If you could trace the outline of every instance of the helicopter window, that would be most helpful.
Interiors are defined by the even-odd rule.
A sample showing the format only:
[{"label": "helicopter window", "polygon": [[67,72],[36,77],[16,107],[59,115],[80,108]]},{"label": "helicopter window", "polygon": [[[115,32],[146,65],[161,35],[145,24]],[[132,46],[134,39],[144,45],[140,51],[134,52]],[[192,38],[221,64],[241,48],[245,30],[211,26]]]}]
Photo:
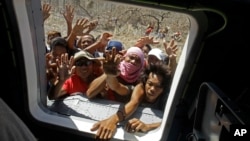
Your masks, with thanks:
[{"label": "helicopter window", "polygon": [[[102,32],[108,32],[112,34],[112,39],[121,41],[124,49],[134,46],[141,37],[152,37],[154,42],[159,42],[150,44],[152,49],[157,48],[162,50],[163,54],[168,55],[163,44],[165,41],[168,45],[172,39],[177,46],[176,57],[177,64],[174,71],[169,92],[165,102],[163,111],[152,108],[139,107],[134,116],[140,118],[148,122],[152,122],[163,121],[160,127],[147,134],[139,133],[139,135],[134,135],[124,132],[123,128],[119,128],[117,133],[113,138],[124,139],[132,139],[137,138],[141,139],[153,136],[161,138],[167,121],[172,120],[168,116],[172,111],[171,106],[172,102],[177,100],[176,96],[180,97],[181,93],[188,78],[187,75],[183,75],[184,67],[188,61],[194,40],[198,33],[196,32],[198,23],[193,15],[184,10],[164,7],[164,5],[153,6],[149,4],[135,3],[126,3],[102,0],[75,1],[57,0],[42,0],[40,4],[33,1],[30,3],[25,3],[20,7],[16,6],[17,17],[28,25],[22,25],[21,21],[18,25],[26,27],[20,30],[29,29],[26,31],[21,31],[22,40],[24,48],[25,64],[27,64],[27,79],[29,88],[28,94],[29,98],[30,111],[35,118],[46,123],[57,126],[62,126],[82,132],[93,134],[89,129],[96,121],[104,119],[108,117],[119,109],[124,103],[102,99],[96,99],[90,100],[80,93],[64,98],[60,98],[57,100],[51,100],[48,97],[48,85],[46,71],[47,64],[46,59],[46,53],[49,53],[56,45],[52,43],[53,39],[60,39],[59,45],[64,45],[64,39],[67,39],[76,24],[78,19],[86,18],[90,21],[95,21],[94,24],[97,24],[89,33],[94,36],[94,40],[88,40],[88,43],[99,39]],[[82,32],[76,37],[73,45],[77,50],[81,50],[80,34],[86,34]],[[19,14],[23,12],[28,14],[25,16]],[[70,27],[66,24],[71,20]],[[177,87],[182,89],[177,92]],[[87,66],[86,62],[81,65]],[[34,40],[32,34],[36,35]],[[146,49],[143,54],[147,54]],[[62,53],[66,50],[60,50]],[[33,94],[38,92],[38,95]],[[28,64],[35,64],[34,66]],[[29,54],[35,54],[34,56]]]}]

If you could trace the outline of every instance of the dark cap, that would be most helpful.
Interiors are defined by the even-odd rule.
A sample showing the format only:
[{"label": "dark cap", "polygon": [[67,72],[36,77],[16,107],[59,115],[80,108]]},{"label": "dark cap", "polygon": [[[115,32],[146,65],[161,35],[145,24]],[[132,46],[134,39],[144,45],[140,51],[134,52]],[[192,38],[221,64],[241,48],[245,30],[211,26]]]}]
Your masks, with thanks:
[{"label": "dark cap", "polygon": [[116,48],[116,51],[120,51],[124,49],[124,48],[121,42],[119,41],[114,40],[110,40],[108,43],[107,48],[106,46],[106,50],[112,50],[113,46],[114,47]]}]

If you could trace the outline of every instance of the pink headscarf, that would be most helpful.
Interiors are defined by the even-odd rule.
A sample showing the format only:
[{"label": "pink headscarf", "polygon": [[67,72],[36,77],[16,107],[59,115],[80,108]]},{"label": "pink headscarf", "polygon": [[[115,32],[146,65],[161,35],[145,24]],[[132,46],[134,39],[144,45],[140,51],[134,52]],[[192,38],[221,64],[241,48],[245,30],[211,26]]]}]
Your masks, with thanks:
[{"label": "pink headscarf", "polygon": [[142,71],[144,67],[144,55],[141,49],[137,47],[130,47],[127,51],[125,55],[123,56],[125,57],[131,54],[135,54],[136,55],[140,58],[141,64],[140,66],[136,66],[128,62],[127,62],[124,60],[120,63],[119,68],[121,72],[120,75],[120,77],[126,81],[126,82],[130,83],[137,82],[135,81],[139,78],[140,74]]}]

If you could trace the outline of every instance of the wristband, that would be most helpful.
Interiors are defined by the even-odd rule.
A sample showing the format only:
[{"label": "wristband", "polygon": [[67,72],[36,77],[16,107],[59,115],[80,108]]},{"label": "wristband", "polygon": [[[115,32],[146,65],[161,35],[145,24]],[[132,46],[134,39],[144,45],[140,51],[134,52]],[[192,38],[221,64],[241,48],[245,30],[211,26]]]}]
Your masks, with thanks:
[{"label": "wristband", "polygon": [[[124,114],[124,112],[120,110],[117,111],[117,115],[118,115],[119,119],[122,119],[120,121],[124,121],[126,117],[126,115]],[[119,115],[121,114],[121,118],[120,117]],[[119,114],[119,113],[121,113]]]}]

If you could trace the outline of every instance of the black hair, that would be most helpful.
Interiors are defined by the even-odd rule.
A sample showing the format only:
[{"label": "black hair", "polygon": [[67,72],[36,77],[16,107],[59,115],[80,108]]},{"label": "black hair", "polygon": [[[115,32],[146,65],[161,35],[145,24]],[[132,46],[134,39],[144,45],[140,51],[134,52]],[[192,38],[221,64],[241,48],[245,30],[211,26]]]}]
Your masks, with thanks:
[{"label": "black hair", "polygon": [[50,44],[51,50],[52,51],[55,46],[60,46],[65,47],[68,52],[68,45],[66,39],[63,37],[56,37],[52,39]]},{"label": "black hair", "polygon": [[86,34],[79,38],[79,41],[81,41],[83,36],[87,36],[91,37],[92,41],[95,42],[96,41],[96,37],[95,39],[94,35],[90,34]]},{"label": "black hair", "polygon": [[82,41],[82,37],[84,36],[88,36],[92,39],[93,43],[96,42],[96,37],[95,39],[94,35],[90,34],[87,34],[83,35],[79,38],[77,39],[75,43],[76,47],[80,47],[78,46],[80,45]]},{"label": "black hair", "polygon": [[95,39],[94,35],[90,34],[85,34],[89,36],[93,39],[93,43],[94,42],[96,41],[96,37]]},{"label": "black hair", "polygon": [[142,73],[142,74],[140,78],[140,81],[143,83],[144,87],[149,77],[150,73],[152,73],[158,75],[162,77],[162,81],[160,85],[163,89],[163,93],[167,92],[169,90],[171,82],[172,77],[171,76],[171,72],[169,67],[168,66],[161,63],[157,63],[153,64],[150,64],[146,67]]},{"label": "black hair", "polygon": [[152,48],[149,44],[145,44],[145,46],[148,48],[149,52]]}]

